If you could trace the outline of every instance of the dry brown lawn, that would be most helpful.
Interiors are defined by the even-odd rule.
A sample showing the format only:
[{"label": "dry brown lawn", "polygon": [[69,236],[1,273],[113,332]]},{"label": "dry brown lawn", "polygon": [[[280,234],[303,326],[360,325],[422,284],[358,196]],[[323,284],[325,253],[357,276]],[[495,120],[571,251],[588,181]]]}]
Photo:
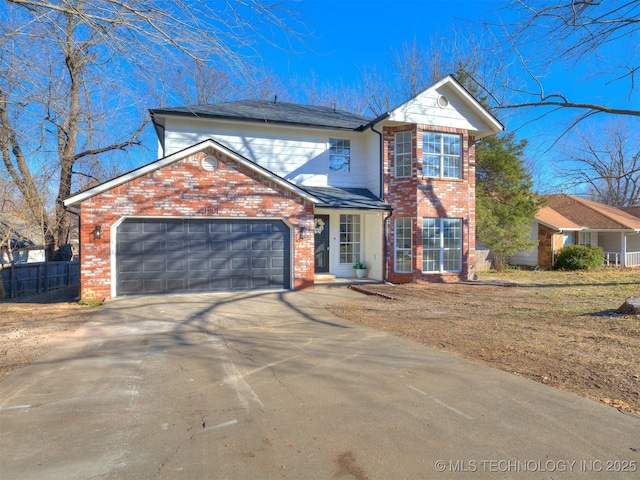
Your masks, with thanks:
[{"label": "dry brown lawn", "polygon": [[594,272],[519,271],[481,274],[478,282],[444,284],[366,285],[366,291],[387,296],[365,295],[353,302],[334,304],[329,308],[338,316],[436,348],[454,352],[463,357],[606,403],[625,411],[640,414],[640,315],[617,315],[617,310],[628,296],[640,295],[640,269],[628,270],[605,270]]}]

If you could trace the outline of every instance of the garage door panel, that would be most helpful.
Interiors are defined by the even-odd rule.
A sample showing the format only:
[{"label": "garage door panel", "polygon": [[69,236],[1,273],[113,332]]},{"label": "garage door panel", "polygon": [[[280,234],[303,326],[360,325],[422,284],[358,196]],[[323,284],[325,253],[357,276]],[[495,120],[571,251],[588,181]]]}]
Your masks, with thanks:
[{"label": "garage door panel", "polygon": [[253,270],[260,269],[267,269],[269,266],[269,259],[266,257],[253,257],[251,260],[251,266]]},{"label": "garage door panel", "polygon": [[132,260],[122,260],[118,270],[122,273],[135,273],[141,271],[141,263],[134,259]]},{"label": "garage door panel", "polygon": [[157,279],[159,278],[153,279],[145,278],[143,282],[143,290],[147,293],[160,293],[164,291],[164,283],[163,279]]},{"label": "garage door panel", "polygon": [[269,243],[268,239],[264,239],[260,238],[261,239],[251,239],[251,250],[255,252],[258,251],[264,251],[268,250],[269,244]]},{"label": "garage door panel", "polygon": [[186,281],[186,279],[182,278],[168,278],[166,281],[166,290],[169,291],[185,291]]},{"label": "garage door panel", "polygon": [[275,269],[279,269],[284,268],[285,264],[285,258],[283,257],[272,257],[270,258],[271,262],[271,268]]},{"label": "garage door panel", "polygon": [[129,255],[133,254],[142,253],[143,249],[142,244],[138,241],[128,241],[124,240],[119,241],[119,252]]},{"label": "garage door panel", "polygon": [[181,239],[176,240],[172,239],[168,239],[166,243],[166,245],[167,253],[178,252],[180,252],[184,250],[185,246],[185,241]]},{"label": "garage door panel", "polygon": [[249,266],[250,261],[249,257],[244,256],[246,257],[233,257],[231,260],[231,268],[234,270],[247,269]]},{"label": "garage door panel", "polygon": [[166,271],[174,273],[182,273],[187,271],[187,259],[167,259],[166,264]]},{"label": "garage door panel", "polygon": [[142,268],[143,272],[152,272],[161,273],[166,270],[165,259],[151,259],[153,260],[146,259],[148,260],[143,260],[142,264]]},{"label": "garage door panel", "polygon": [[229,259],[225,257],[213,257],[215,258],[210,258],[209,263],[209,269],[212,270],[227,270],[229,267]]},{"label": "garage door panel", "polygon": [[171,234],[182,234],[186,232],[186,224],[184,221],[176,220],[175,220],[170,222],[166,222],[166,233]]},{"label": "garage door panel", "polygon": [[147,220],[142,223],[142,231],[145,233],[164,233],[166,230],[166,222],[162,221]]},{"label": "garage door panel", "polygon": [[231,232],[248,232],[249,230],[249,224],[245,221],[231,221],[230,224],[231,228]]},{"label": "garage door panel", "polygon": [[195,221],[192,221],[188,222],[188,232],[191,233],[205,233],[207,230],[207,226],[208,226],[206,222]]},{"label": "garage door panel", "polygon": [[210,244],[210,251],[215,253],[216,252],[226,252],[228,249],[228,243],[226,239],[214,239],[209,242]]},{"label": "garage door panel", "polygon": [[165,239],[159,238],[155,238],[151,239],[147,239],[143,240],[142,248],[145,253],[150,251],[166,253],[167,251],[167,243]]},{"label": "garage door panel", "polygon": [[192,258],[188,259],[188,271],[190,272],[209,271],[208,266],[206,260],[204,263],[202,259],[196,258]]},{"label": "garage door panel", "polygon": [[249,246],[249,244],[248,240],[233,240],[231,243],[231,250],[234,251],[247,251]]},{"label": "garage door panel", "polygon": [[209,280],[208,276],[198,276],[194,277],[190,277],[187,279],[188,285],[188,292],[199,292],[206,291],[210,290],[209,284]]},{"label": "garage door panel", "polygon": [[207,241],[202,239],[189,239],[188,242],[188,252],[204,252],[208,251],[208,248]]},{"label": "garage door panel", "polygon": [[290,233],[284,222],[269,220],[226,220],[130,219],[125,221],[118,227],[116,250],[117,278],[116,295],[176,292],[221,291],[272,287],[289,289],[290,281],[289,251]]}]

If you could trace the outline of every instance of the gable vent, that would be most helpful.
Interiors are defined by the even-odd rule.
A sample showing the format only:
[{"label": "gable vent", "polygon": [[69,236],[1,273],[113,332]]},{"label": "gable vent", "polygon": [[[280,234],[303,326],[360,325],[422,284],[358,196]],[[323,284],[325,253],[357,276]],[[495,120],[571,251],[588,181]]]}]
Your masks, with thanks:
[{"label": "gable vent", "polygon": [[204,171],[212,171],[216,169],[218,165],[218,161],[215,157],[211,156],[206,156],[202,161],[202,167]]},{"label": "gable vent", "polygon": [[437,103],[439,107],[444,108],[448,107],[450,103],[448,98],[446,96],[442,95],[440,95],[437,99]]}]

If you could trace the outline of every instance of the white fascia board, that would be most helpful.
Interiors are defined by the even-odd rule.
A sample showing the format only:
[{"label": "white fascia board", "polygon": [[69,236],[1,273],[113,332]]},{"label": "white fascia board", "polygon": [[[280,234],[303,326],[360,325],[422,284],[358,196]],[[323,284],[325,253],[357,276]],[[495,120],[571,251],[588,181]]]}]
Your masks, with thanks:
[{"label": "white fascia board", "polygon": [[150,173],[208,148],[212,148],[282,187],[315,204],[321,202],[317,198],[288,181],[263,168],[220,144],[212,140],[206,140],[199,143],[120,176],[96,186],[90,189],[70,197],[63,201],[63,206],[75,206],[87,199]]}]

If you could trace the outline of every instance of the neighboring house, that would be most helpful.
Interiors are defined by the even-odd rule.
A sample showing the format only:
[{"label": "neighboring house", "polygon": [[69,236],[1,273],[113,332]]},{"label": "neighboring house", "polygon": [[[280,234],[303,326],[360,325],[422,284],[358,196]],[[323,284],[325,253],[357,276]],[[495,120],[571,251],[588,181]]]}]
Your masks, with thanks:
[{"label": "neighboring house", "polygon": [[268,288],[300,289],[312,287],[317,278],[354,277],[353,264],[359,261],[366,263],[369,278],[394,282],[423,282],[473,278],[475,257],[475,142],[480,138],[500,132],[504,127],[450,75],[390,112],[374,119],[325,107],[252,100],[150,111],[159,142],[159,160],[70,197],[64,205],[81,208],[81,297],[86,299],[135,294]]},{"label": "neighboring house", "polygon": [[599,246],[604,250],[606,264],[626,267],[640,266],[640,218],[633,214],[637,210],[617,208],[566,194],[548,195],[548,205],[539,210],[531,227],[531,239],[538,242],[538,246],[532,253],[521,253],[511,258],[511,263],[517,265],[537,266],[551,268],[555,265],[556,256],[565,245],[576,244]]},{"label": "neighboring house", "polygon": [[43,262],[46,258],[46,251],[44,245],[44,237],[41,232],[38,232],[28,226],[25,222],[3,214],[0,220],[0,265],[6,265],[14,263],[24,263]]}]

